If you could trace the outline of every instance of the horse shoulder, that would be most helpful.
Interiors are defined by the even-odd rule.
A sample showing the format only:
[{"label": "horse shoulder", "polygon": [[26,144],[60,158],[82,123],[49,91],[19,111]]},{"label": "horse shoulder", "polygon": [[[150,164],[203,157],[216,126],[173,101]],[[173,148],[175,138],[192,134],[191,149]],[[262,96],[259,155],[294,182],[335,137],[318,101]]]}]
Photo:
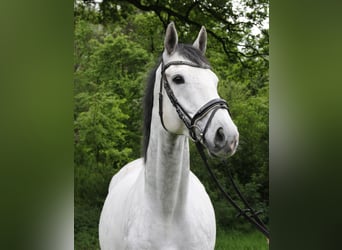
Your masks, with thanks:
[{"label": "horse shoulder", "polygon": [[143,165],[143,158],[139,158],[127,164],[123,167],[121,168],[119,172],[114,175],[111,180],[109,186],[109,192],[119,183],[123,181],[126,181],[126,179],[133,179],[137,177]]},{"label": "horse shoulder", "polygon": [[190,203],[189,212],[189,216],[193,228],[197,228],[197,230],[192,230],[192,234],[198,234],[193,236],[199,238],[203,239],[202,248],[198,249],[213,249],[215,244],[216,232],[216,225],[214,209],[210,199],[203,185],[195,175],[191,171],[190,175],[189,198]]},{"label": "horse shoulder", "polygon": [[190,171],[190,184],[189,189],[190,195],[190,199],[194,199],[193,202],[195,202],[197,204],[201,204],[205,209],[209,210],[213,210],[213,207],[210,199],[209,196],[206,191],[204,186],[193,172]]},{"label": "horse shoulder", "polygon": [[125,235],[125,231],[123,230],[125,227],[125,221],[122,219],[126,216],[123,216],[122,212],[126,213],[129,211],[130,205],[128,201],[130,201],[129,194],[138,178],[139,174],[140,174],[144,164],[142,159],[137,159],[124,166],[118,173],[114,175],[110,183],[109,187],[109,191],[107,196],[101,213],[99,225],[99,234],[101,249],[119,249],[123,247],[123,238]]}]

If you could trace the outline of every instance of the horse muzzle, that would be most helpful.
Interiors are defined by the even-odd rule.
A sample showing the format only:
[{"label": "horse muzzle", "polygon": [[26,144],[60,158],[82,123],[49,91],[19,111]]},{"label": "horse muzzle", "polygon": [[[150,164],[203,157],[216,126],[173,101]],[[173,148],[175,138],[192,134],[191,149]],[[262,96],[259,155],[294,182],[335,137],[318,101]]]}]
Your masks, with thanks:
[{"label": "horse muzzle", "polygon": [[217,156],[229,156],[233,155],[236,151],[238,145],[239,139],[239,134],[236,129],[235,131],[231,131],[222,127],[219,127],[216,131],[215,135],[213,136],[213,140],[208,140],[207,138],[205,145],[208,149],[211,154]]}]

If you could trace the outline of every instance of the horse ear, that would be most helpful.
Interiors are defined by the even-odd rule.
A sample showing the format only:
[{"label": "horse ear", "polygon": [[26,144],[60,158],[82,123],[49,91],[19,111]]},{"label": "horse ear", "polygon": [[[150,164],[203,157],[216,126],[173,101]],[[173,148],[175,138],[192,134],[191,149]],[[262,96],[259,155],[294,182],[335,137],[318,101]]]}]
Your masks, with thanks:
[{"label": "horse ear", "polygon": [[165,37],[164,46],[169,55],[173,53],[175,50],[177,46],[178,42],[178,37],[177,32],[175,27],[174,22],[171,22],[168,26],[166,30],[166,34]]},{"label": "horse ear", "polygon": [[207,34],[206,30],[204,26],[202,26],[200,31],[197,37],[197,38],[193,44],[193,46],[201,51],[203,55],[204,55],[206,51],[207,39]]}]

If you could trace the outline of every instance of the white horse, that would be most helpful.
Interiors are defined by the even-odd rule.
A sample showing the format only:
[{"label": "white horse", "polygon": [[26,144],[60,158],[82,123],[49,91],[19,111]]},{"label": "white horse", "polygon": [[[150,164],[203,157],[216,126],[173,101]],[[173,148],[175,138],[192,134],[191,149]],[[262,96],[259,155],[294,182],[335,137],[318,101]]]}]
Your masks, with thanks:
[{"label": "white horse", "polygon": [[[209,64],[204,56],[207,40],[206,29],[202,27],[193,45],[179,44],[177,32],[172,21],[167,28],[161,62],[152,73],[147,87],[144,106],[145,112],[144,157],[136,160],[126,165],[112,178],[109,188],[109,192],[104,204],[99,223],[99,237],[101,249],[106,250],[120,250],[124,249],[141,250],[181,249],[188,250],[213,250],[215,245],[216,227],[214,209],[205,188],[190,170],[189,157],[189,137],[200,141],[212,155],[231,155],[235,153],[238,142],[238,131],[226,108],[218,107],[215,102],[223,103],[217,92],[218,77],[209,69]],[[178,104],[172,102],[172,94]],[[182,119],[180,113],[188,116]],[[190,120],[196,116],[189,127]]]}]

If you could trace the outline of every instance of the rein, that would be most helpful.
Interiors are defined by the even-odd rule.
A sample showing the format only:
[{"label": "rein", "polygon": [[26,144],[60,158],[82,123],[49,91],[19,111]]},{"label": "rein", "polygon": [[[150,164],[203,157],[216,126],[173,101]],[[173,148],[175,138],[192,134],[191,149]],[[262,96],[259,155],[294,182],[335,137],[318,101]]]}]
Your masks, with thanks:
[{"label": "rein", "polygon": [[229,193],[227,193],[219,182],[210,166],[209,165],[208,161],[204,152],[203,147],[200,143],[197,142],[196,145],[198,151],[203,161],[211,176],[218,188],[230,204],[238,211],[238,215],[237,217],[241,216],[241,215],[246,219],[252,224],[262,233],[269,239],[269,234],[268,230],[266,226],[257,215],[262,212],[257,212],[252,208],[250,206],[246,200],[241,193],[234,181],[229,169],[228,168],[230,182],[231,182],[233,186],[235,191],[240,199],[243,203],[245,208],[243,209],[234,201]]},{"label": "rein", "polygon": [[[198,151],[205,165],[218,188],[227,200],[238,212],[238,216],[242,216],[252,224],[269,239],[269,232],[265,225],[257,215],[261,212],[257,212],[251,207],[243,196],[235,183],[228,168],[230,182],[231,182],[236,193],[243,204],[245,208],[242,208],[234,201],[229,193],[227,193],[219,182],[209,164],[203,149],[203,144],[205,140],[205,134],[216,112],[220,109],[226,109],[230,114],[227,102],[224,100],[219,98],[211,100],[200,108],[193,117],[190,116],[178,101],[173,92],[168,81],[167,80],[165,74],[166,69],[173,65],[186,65],[188,66],[206,69],[211,69],[208,65],[203,66],[185,61],[173,61],[166,64],[166,66],[162,60],[161,67],[161,75],[159,97],[159,114],[163,128],[168,131],[163,121],[163,94],[162,92],[163,86],[172,104],[175,108],[178,115],[188,129],[189,131],[190,137],[195,143]],[[203,130],[195,124],[200,120],[210,113],[212,110],[212,112]],[[198,130],[198,135],[196,134],[196,130]]]}]

